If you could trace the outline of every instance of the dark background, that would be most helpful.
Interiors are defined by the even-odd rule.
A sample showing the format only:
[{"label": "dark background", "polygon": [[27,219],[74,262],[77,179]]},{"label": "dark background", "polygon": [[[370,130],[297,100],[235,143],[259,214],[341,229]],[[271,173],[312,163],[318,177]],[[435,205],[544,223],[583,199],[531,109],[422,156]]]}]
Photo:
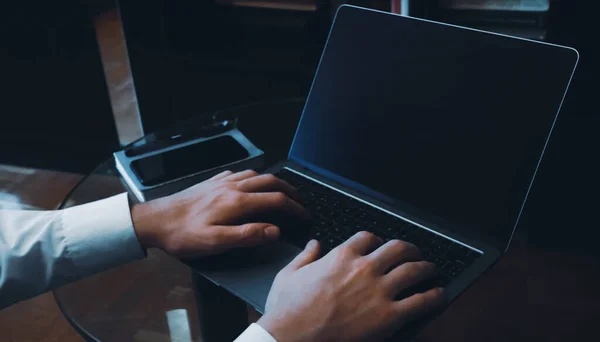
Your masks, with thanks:
[{"label": "dark background", "polygon": [[119,147],[93,24],[87,4],[76,1],[9,1],[3,3],[0,13],[0,83],[2,91],[0,115],[2,120],[0,126],[0,163],[12,164],[79,172],[89,171],[101,160],[110,156],[111,151]]}]

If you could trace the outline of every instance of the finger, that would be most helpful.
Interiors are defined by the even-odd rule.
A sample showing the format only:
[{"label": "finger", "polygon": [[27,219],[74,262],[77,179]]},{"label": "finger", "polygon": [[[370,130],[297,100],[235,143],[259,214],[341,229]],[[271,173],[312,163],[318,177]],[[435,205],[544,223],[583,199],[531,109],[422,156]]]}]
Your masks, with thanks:
[{"label": "finger", "polygon": [[255,177],[259,175],[256,171],[252,170],[246,170],[244,171],[232,174],[224,178],[223,179],[223,180],[232,181],[239,181],[253,177]]},{"label": "finger", "polygon": [[423,293],[416,294],[397,302],[393,303],[394,310],[396,313],[398,319],[405,322],[416,319],[441,307],[446,301],[444,294],[444,290],[441,288],[435,288]]},{"label": "finger", "polygon": [[365,231],[362,231],[357,233],[351,237],[340,246],[348,247],[357,253],[361,255],[365,255],[376,248],[380,246],[383,242],[382,238],[377,237],[373,234]]},{"label": "finger", "polygon": [[280,232],[279,228],[269,223],[250,223],[237,226],[215,226],[211,227],[211,234],[214,238],[214,246],[218,251],[223,251],[239,247],[246,247],[259,245],[277,240],[279,238]]},{"label": "finger", "polygon": [[317,260],[319,256],[320,246],[317,240],[309,241],[304,250],[293,259],[283,270],[288,271],[294,271],[299,269]]},{"label": "finger", "polygon": [[240,191],[247,192],[282,192],[296,201],[301,203],[301,198],[296,188],[285,181],[278,178],[271,174],[258,175],[260,176],[253,177],[240,181],[238,188]]},{"label": "finger", "polygon": [[391,270],[388,274],[384,276],[384,281],[391,292],[393,296],[395,296],[402,291],[412,287],[435,275],[437,271],[435,264],[424,261],[419,261],[417,262],[407,262]]},{"label": "finger", "polygon": [[277,211],[282,211],[301,218],[305,219],[309,218],[309,215],[305,208],[282,192],[272,192],[268,193],[254,193],[244,194],[241,201],[241,204],[238,208],[240,216],[252,216],[263,213]]},{"label": "finger", "polygon": [[224,178],[228,176],[233,174],[233,172],[229,170],[226,170],[216,175],[209,179],[210,180],[219,180]]},{"label": "finger", "polygon": [[420,258],[420,252],[415,245],[399,240],[391,240],[367,256],[367,258],[372,259],[378,267],[378,271],[382,273],[386,272],[399,264],[403,262],[419,260]]}]

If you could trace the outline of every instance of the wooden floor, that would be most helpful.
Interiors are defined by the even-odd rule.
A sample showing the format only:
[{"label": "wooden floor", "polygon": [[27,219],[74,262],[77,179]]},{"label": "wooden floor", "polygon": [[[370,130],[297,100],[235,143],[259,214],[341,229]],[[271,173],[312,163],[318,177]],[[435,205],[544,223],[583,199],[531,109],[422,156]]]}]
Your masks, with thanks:
[{"label": "wooden floor", "polygon": [[[167,258],[157,251],[150,251],[149,257],[140,262],[117,268],[64,287],[59,291],[70,291],[70,314],[77,316],[81,320],[90,323],[91,331],[108,330],[101,336],[107,340],[128,340],[125,336],[133,336],[135,341],[201,341],[198,337],[197,316],[194,298],[191,294],[191,277],[186,267],[172,258]],[[25,209],[36,210],[56,208],[82,177],[81,175],[43,170],[37,170],[0,164],[0,209]],[[35,298],[19,303],[0,311],[0,341],[43,341],[78,342],[83,340],[64,318],[57,305],[52,293],[46,293]],[[189,320],[188,327],[191,331],[189,339],[177,339],[178,334],[171,336],[160,332],[161,322],[144,310],[159,314],[164,313],[164,308],[170,306],[179,309],[184,308]],[[104,304],[121,297],[113,291],[122,291],[128,293],[138,293],[137,302],[127,301],[128,310],[119,310],[119,303],[112,305]],[[119,286],[112,289],[109,285],[116,279],[122,279],[126,286]],[[249,308],[250,320],[255,321],[260,317],[255,311]],[[124,327],[135,327],[138,331],[134,334],[121,333],[130,331]],[[115,321],[108,325],[100,318],[109,317]],[[87,302],[90,293],[95,293],[96,300]],[[142,291],[137,287],[139,283],[147,284]],[[177,330],[170,326],[167,330],[172,333]],[[88,315],[90,307],[94,314]],[[115,328],[113,333],[107,327]],[[74,304],[86,302],[84,305]],[[169,277],[159,276],[169,274]]]},{"label": "wooden floor", "polygon": [[[81,177],[80,175],[0,165],[0,209],[52,209],[57,207]],[[61,314],[51,293],[48,293],[12,306],[0,311],[0,326],[1,334],[0,341],[54,341],[69,342],[82,341],[81,337],[75,332]]]},{"label": "wooden floor", "polygon": [[127,144],[143,136],[140,119],[139,120],[137,101],[129,65],[125,43],[117,11],[113,10],[100,15],[94,21],[102,59],[114,116],[119,139],[122,145]]}]

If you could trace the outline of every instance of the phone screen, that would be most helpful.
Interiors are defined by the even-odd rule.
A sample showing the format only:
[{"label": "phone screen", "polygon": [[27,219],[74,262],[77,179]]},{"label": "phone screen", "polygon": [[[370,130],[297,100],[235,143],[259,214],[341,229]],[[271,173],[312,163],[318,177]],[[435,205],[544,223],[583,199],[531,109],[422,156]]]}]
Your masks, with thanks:
[{"label": "phone screen", "polygon": [[134,172],[144,186],[151,186],[175,179],[238,161],[247,158],[249,154],[246,149],[242,146],[233,138],[227,135],[172,150],[159,154],[139,159],[132,162],[131,167]]}]

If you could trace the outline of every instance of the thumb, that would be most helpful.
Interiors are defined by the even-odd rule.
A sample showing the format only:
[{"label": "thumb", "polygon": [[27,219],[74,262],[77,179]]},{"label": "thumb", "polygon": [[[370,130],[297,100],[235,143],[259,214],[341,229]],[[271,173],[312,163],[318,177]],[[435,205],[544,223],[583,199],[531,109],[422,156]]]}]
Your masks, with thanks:
[{"label": "thumb", "polygon": [[319,244],[317,240],[309,241],[304,250],[291,261],[285,268],[286,270],[290,271],[294,271],[299,269],[317,260],[319,253],[320,247],[319,249]]},{"label": "thumb", "polygon": [[280,234],[279,228],[269,223],[250,223],[237,226],[214,226],[213,234],[218,238],[216,242],[218,249],[225,250],[238,247],[247,247],[254,246],[277,240]]}]

